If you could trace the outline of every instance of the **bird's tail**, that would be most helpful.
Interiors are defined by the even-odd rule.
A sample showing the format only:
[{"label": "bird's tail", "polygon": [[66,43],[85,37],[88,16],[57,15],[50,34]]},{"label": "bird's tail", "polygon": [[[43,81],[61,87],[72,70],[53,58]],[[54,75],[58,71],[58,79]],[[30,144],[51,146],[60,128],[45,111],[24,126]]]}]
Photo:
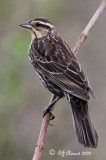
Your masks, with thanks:
[{"label": "bird's tail", "polygon": [[98,139],[98,135],[89,116],[88,111],[88,102],[80,99],[76,97],[70,97],[70,101],[72,108],[73,116],[75,124],[76,130],[76,134],[79,142],[86,147],[90,147],[95,148],[97,147]]}]

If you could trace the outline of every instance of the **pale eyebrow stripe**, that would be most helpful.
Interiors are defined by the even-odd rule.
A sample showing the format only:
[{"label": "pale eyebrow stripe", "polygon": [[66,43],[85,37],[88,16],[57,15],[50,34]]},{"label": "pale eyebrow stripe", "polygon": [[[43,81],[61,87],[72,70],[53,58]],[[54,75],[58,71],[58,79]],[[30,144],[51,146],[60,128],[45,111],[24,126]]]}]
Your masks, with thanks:
[{"label": "pale eyebrow stripe", "polygon": [[43,25],[48,26],[51,28],[53,28],[55,27],[51,24],[47,22],[37,21],[32,21],[31,24],[36,23],[34,22],[39,23]]}]

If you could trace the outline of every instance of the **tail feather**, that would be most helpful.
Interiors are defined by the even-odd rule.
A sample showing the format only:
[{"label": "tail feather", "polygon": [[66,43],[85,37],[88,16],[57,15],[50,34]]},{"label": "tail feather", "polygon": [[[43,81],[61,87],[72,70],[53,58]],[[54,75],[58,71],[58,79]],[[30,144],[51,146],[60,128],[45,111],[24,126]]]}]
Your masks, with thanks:
[{"label": "tail feather", "polygon": [[88,106],[87,102],[76,97],[73,98],[71,97],[70,101],[72,108],[73,115],[75,124],[77,137],[79,142],[86,147],[90,147],[95,148],[97,147],[98,139],[98,135],[89,116],[88,111]]}]

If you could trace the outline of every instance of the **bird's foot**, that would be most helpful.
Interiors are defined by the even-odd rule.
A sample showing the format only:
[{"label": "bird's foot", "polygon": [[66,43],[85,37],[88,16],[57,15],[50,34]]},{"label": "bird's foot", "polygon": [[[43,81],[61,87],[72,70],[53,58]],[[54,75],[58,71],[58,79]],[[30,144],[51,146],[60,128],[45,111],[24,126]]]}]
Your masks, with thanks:
[{"label": "bird's foot", "polygon": [[47,108],[45,108],[45,110],[43,112],[43,119],[44,117],[48,112],[50,115],[50,120],[52,120],[56,117],[55,116],[51,110]]},{"label": "bird's foot", "polygon": [[53,120],[55,117],[52,111],[52,108],[55,104],[61,97],[58,97],[53,100],[55,101],[50,102],[52,103],[48,105],[50,106],[47,106],[43,112],[43,118],[48,112],[50,115],[50,120]]}]

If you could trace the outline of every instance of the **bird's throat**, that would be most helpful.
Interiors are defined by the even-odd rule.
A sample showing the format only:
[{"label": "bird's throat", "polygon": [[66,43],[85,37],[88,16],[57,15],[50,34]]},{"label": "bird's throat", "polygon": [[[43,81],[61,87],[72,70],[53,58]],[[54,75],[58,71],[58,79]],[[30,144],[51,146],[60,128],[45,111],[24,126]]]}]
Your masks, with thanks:
[{"label": "bird's throat", "polygon": [[26,29],[30,32],[32,40],[35,39],[36,36],[35,35],[32,29]]}]

